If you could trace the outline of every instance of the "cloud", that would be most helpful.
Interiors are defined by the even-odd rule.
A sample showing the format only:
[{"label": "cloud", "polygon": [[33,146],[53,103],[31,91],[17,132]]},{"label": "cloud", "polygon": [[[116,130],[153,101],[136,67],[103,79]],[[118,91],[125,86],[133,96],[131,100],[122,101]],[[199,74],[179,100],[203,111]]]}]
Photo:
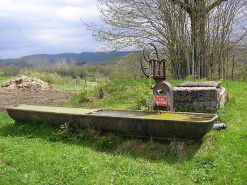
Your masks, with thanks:
[{"label": "cloud", "polygon": [[55,10],[57,18],[61,18],[62,20],[72,22],[79,21],[79,17],[80,18],[84,20],[96,19],[100,16],[99,13],[99,12],[96,6],[83,7],[79,8],[77,7],[73,7],[69,6],[71,7],[61,7],[56,10]]},{"label": "cloud", "polygon": [[80,17],[83,21],[90,22],[94,22],[99,23],[99,12],[97,8],[97,1],[95,0],[37,0],[1,0],[0,9],[0,58],[14,58],[32,54],[49,53],[51,54],[67,52],[97,51],[97,45],[99,45],[91,35],[91,32],[87,30],[81,22]]}]

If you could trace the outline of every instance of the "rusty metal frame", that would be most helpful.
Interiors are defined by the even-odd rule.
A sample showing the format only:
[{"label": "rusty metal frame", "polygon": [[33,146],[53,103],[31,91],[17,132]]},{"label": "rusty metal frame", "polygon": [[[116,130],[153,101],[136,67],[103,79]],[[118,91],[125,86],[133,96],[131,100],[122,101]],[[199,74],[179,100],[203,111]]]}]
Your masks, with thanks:
[{"label": "rusty metal frame", "polygon": [[[164,59],[160,60],[159,57],[158,51],[154,44],[150,43],[147,43],[143,48],[142,52],[141,63],[141,68],[145,76],[149,78],[154,78],[155,81],[161,81],[166,79],[166,70],[165,72],[166,60]],[[146,48],[149,46],[153,47],[153,49],[154,51],[150,53],[149,52],[147,58],[145,55]],[[149,69],[150,67],[152,68],[152,72],[147,74],[145,71],[145,69]],[[146,67],[142,59],[143,57],[145,61],[148,65]],[[152,57],[155,56],[155,58]],[[158,73],[156,72],[158,71]],[[158,67],[158,70],[157,69]]]}]

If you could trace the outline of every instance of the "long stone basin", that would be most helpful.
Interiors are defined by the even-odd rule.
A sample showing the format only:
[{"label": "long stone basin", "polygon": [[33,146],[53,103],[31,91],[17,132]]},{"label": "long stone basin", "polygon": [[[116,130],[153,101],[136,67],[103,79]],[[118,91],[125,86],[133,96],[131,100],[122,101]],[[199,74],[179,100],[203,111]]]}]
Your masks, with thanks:
[{"label": "long stone basin", "polygon": [[67,123],[74,128],[85,128],[89,127],[102,130],[104,132],[112,132],[135,137],[159,139],[172,140],[199,140],[212,129],[214,122],[217,120],[218,116],[214,114],[190,113],[160,112],[147,111],[127,110],[100,109],[94,108],[63,107],[42,106],[32,105],[20,105],[15,107],[7,107],[6,109],[10,117],[17,121],[32,121],[34,120],[48,123],[56,125],[61,125]]}]

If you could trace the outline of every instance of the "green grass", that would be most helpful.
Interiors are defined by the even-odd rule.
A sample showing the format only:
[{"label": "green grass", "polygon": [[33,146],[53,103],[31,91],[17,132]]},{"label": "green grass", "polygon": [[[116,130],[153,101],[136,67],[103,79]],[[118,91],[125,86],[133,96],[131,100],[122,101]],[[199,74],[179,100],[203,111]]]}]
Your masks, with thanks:
[{"label": "green grass", "polygon": [[87,82],[87,86],[83,85],[69,85],[65,83],[66,84],[55,84],[56,89],[59,91],[64,91],[79,92],[86,90],[91,90],[97,87],[98,86],[96,82]]},{"label": "green grass", "polygon": [[[205,136],[201,142],[190,144],[179,143],[175,142],[167,143],[163,143],[155,141],[134,139],[113,135],[106,135],[92,130],[84,131],[80,134],[69,134],[65,132],[61,134],[61,129],[45,124],[34,123],[16,124],[10,119],[6,113],[0,113],[0,184],[217,184],[246,184],[247,180],[247,175],[246,171],[247,167],[247,103],[246,99],[247,95],[247,84],[243,82],[233,82],[227,81],[222,84],[228,91],[230,95],[230,100],[226,108],[216,112],[220,117],[220,122],[225,122],[228,126],[228,130],[224,131],[212,131]],[[132,106],[126,98],[129,96],[125,93],[133,93],[132,97],[136,97],[132,88],[139,88],[138,82],[129,80],[118,82],[119,86],[113,87],[109,86],[107,91],[109,100],[114,91],[117,97],[123,97],[123,101],[108,103],[108,100],[101,100],[102,105],[116,107],[118,103],[127,103],[119,108],[124,108],[135,107],[137,100]],[[148,87],[152,82],[145,82],[141,78],[139,83],[143,82],[142,86]],[[179,82],[172,82],[173,85]],[[143,93],[147,93],[144,88]],[[122,92],[120,95],[116,92]]]},{"label": "green grass", "polygon": [[[152,99],[152,93],[151,86],[155,83],[153,79],[149,79],[143,78],[137,80],[131,79],[122,78],[124,79],[117,79],[112,81],[108,83],[103,86],[104,96],[103,100],[98,98],[99,87],[95,87],[94,89],[84,91],[80,94],[76,96],[69,102],[65,105],[92,107],[110,108],[117,109],[131,109],[144,110],[151,109]],[[171,81],[172,85],[176,85],[182,82],[180,81]],[[87,101],[87,97],[91,97],[95,101]]]},{"label": "green grass", "polygon": [[9,79],[13,78],[13,76],[0,76],[0,84],[8,80]]}]

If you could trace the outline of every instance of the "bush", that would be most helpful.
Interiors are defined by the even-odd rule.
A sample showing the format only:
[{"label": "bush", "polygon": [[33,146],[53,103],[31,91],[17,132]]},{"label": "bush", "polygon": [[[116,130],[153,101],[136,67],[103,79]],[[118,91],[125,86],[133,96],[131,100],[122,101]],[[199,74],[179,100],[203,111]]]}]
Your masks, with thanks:
[{"label": "bush", "polygon": [[15,76],[19,74],[20,69],[16,66],[12,64],[8,65],[3,67],[3,71],[5,76]]},{"label": "bush", "polygon": [[81,81],[80,77],[77,77],[77,79],[74,79],[70,76],[61,77],[61,76],[56,73],[55,74],[51,73],[44,73],[33,70],[24,69],[20,71],[20,74],[32,77],[36,77],[48,83],[58,85],[77,85],[79,80],[79,85]]}]

